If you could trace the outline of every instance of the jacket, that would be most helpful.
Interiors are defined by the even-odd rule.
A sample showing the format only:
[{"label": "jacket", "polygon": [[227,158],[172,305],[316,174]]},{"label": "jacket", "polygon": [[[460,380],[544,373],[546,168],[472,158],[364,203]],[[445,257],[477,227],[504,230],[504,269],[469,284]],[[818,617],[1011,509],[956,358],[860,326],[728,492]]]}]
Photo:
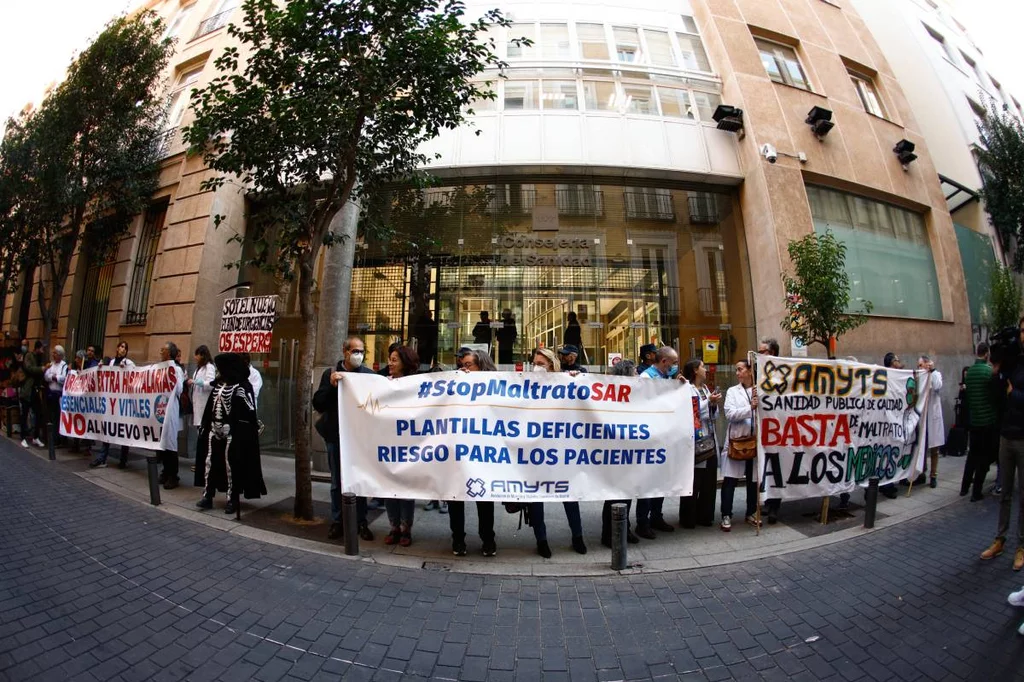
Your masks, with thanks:
[{"label": "jacket", "polygon": [[928,404],[925,424],[926,428],[927,448],[942,447],[945,443],[945,431],[940,393],[943,386],[943,379],[941,373],[937,370],[932,370],[929,375],[928,381],[930,394],[928,398]]},{"label": "jacket", "polygon": [[970,428],[982,428],[994,425],[997,419],[997,414],[991,398],[990,387],[992,375],[992,368],[986,360],[979,359],[968,369],[965,380],[968,408],[968,416]]},{"label": "jacket", "polygon": [[29,401],[33,399],[33,393],[43,378],[44,371],[39,365],[36,357],[34,353],[29,352],[24,354],[24,359],[22,367],[25,377],[24,381],[19,388],[19,399]]},{"label": "jacket", "polygon": [[728,423],[725,442],[719,457],[719,466],[723,477],[727,477],[740,479],[745,477],[746,462],[728,458],[729,446],[731,438],[742,438],[752,434],[754,414],[751,398],[751,389],[744,388],[741,384],[736,384],[727,390],[723,409]]},{"label": "jacket", "polygon": [[1004,383],[1004,390],[1009,389],[1006,394],[1005,409],[1003,414],[1001,436],[1009,440],[1019,440],[1024,439],[1024,366],[1018,366],[1008,378],[1008,383]]},{"label": "jacket", "polygon": [[212,386],[216,378],[216,365],[211,361],[201,367],[197,367],[192,378],[191,396],[193,408],[193,422],[196,427],[201,426],[206,406],[212,391]]},{"label": "jacket", "polygon": [[360,365],[356,370],[348,370],[344,364],[344,360],[340,360],[334,369],[328,369],[323,372],[319,385],[312,398],[312,407],[321,414],[315,425],[316,430],[326,442],[335,445],[340,444],[340,435],[338,421],[338,388],[330,384],[330,376],[333,371],[375,374],[372,370],[364,365]]}]

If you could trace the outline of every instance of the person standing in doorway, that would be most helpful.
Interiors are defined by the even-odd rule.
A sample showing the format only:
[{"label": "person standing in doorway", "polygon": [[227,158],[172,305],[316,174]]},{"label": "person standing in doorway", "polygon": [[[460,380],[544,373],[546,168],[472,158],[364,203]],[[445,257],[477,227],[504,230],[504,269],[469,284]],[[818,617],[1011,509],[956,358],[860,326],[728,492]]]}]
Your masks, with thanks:
[{"label": "person standing in doorway", "polygon": [[487,344],[489,349],[492,339],[492,330],[490,326],[489,311],[482,311],[479,313],[480,319],[473,328],[472,333],[474,339],[474,343],[479,344]]},{"label": "person standing in doorway", "polygon": [[[372,370],[364,365],[365,355],[365,344],[359,337],[349,337],[343,344],[343,356],[334,369],[328,369],[323,372],[319,385],[312,398],[312,407],[321,414],[315,425],[317,431],[325,441],[331,480],[330,494],[331,504],[331,523],[328,533],[328,539],[337,539],[343,536],[341,513],[342,493],[341,489],[340,436],[338,417],[338,384],[346,373],[375,374]],[[368,542],[375,539],[367,524],[367,497],[356,497],[356,513],[359,537]]]},{"label": "person standing in doorway", "polygon": [[515,318],[512,313],[511,309],[505,308],[502,313],[502,327],[497,330],[496,337],[498,345],[498,364],[510,364],[514,363],[514,349],[518,334],[516,326]]},{"label": "person standing in doorway", "polygon": [[178,474],[179,470],[178,449],[179,433],[182,427],[180,412],[180,400],[184,385],[185,373],[176,360],[180,352],[177,346],[172,342],[166,342],[160,349],[160,362],[171,362],[170,368],[175,374],[175,386],[170,400],[166,406],[165,416],[161,433],[161,458],[163,466],[160,481],[165,489],[170,490],[178,487],[180,483]]},{"label": "person standing in doorway", "polygon": [[570,311],[567,315],[567,324],[564,332],[562,341],[563,345],[571,345],[579,348],[583,348],[582,337],[582,331],[578,320],[577,313]]}]

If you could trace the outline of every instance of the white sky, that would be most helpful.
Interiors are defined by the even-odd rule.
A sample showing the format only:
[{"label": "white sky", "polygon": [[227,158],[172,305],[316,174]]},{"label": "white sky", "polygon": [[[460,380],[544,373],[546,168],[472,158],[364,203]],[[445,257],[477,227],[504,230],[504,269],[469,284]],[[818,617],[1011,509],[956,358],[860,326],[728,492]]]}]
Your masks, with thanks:
[{"label": "white sky", "polygon": [[[0,5],[0,66],[0,129],[8,116],[20,110],[25,103],[38,99],[48,83],[60,77],[73,55],[86,46],[110,18],[134,5],[139,0],[1,0]],[[1018,100],[1024,101],[1024,63],[1020,27],[1024,25],[1024,0],[950,0],[958,9],[958,17],[984,52],[985,62],[989,69]]]}]

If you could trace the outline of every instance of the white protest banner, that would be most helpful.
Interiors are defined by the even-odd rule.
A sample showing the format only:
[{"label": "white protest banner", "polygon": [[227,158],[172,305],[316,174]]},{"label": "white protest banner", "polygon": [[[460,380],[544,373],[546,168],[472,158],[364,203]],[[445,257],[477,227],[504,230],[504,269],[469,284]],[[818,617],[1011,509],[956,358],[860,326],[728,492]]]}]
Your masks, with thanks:
[{"label": "white protest banner", "polygon": [[82,371],[69,371],[60,403],[61,410],[59,430],[62,435],[101,441],[117,445],[159,450],[163,422],[168,404],[172,399],[177,377],[171,361],[141,367],[129,368],[101,366]]},{"label": "white protest banner", "polygon": [[219,351],[240,353],[244,352],[255,353],[268,353],[272,351],[272,332],[276,316],[276,295],[228,299],[224,300],[219,338]]},{"label": "white protest banner", "polygon": [[928,394],[928,371],[899,370],[846,361],[772,357],[757,354],[758,452],[762,499],[792,500],[833,495],[868,486],[869,477],[878,476],[881,485],[901,480],[920,470],[924,447],[923,439],[918,439],[920,419]]},{"label": "white protest banner", "polygon": [[694,431],[691,388],[676,381],[580,374],[526,374],[514,372],[442,372],[390,380],[375,375],[347,373],[339,384],[339,415],[343,490],[363,496],[453,500],[508,501],[557,501],[621,499],[692,495],[694,459]]}]

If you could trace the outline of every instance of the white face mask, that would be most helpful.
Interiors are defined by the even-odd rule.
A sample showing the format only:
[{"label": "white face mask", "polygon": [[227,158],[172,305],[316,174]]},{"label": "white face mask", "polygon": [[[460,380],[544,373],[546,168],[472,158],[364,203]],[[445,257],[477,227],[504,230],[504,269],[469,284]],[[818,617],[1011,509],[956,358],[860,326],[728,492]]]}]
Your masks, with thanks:
[{"label": "white face mask", "polygon": [[532,372],[539,372],[546,373],[549,371],[547,367],[538,365],[532,365]]},{"label": "white face mask", "polygon": [[352,352],[350,355],[350,364],[353,366],[358,366],[362,365],[364,358],[364,352]]}]

